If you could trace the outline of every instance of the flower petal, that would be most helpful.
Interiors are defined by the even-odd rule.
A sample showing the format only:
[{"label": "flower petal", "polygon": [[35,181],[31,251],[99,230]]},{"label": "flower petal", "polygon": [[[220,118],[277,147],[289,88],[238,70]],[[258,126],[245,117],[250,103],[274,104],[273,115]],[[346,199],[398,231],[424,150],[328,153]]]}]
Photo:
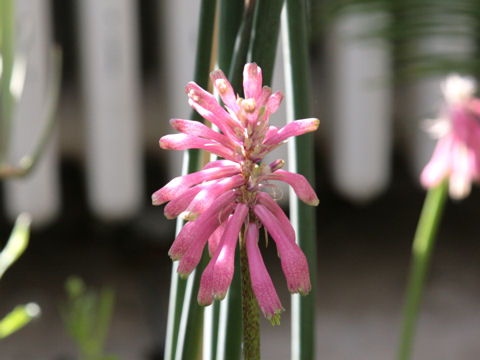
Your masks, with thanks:
[{"label": "flower petal", "polygon": [[256,65],[258,64],[253,63],[249,63],[245,65],[243,75],[243,84],[245,99],[253,98],[253,99],[257,100],[261,94],[262,90],[262,73],[261,68]]},{"label": "flower petal", "polygon": [[189,99],[189,104],[204,118],[214,124],[226,135],[235,139],[235,129],[241,125],[233,119],[225,109],[223,109],[214,96],[200,87],[194,82],[187,83],[186,89]]},{"label": "flower petal", "polygon": [[[187,241],[185,242],[190,244],[181,257],[177,271],[181,277],[186,277],[193,271],[200,261],[204,248],[208,239],[211,235],[218,227],[220,223],[226,220],[234,208],[236,204],[230,203],[216,212],[216,216],[211,216],[202,220],[202,223],[188,228],[188,234],[186,236]],[[170,249],[169,254],[172,253]]]},{"label": "flower petal", "polygon": [[227,224],[222,239],[222,246],[219,247],[219,252],[214,265],[213,279],[214,283],[213,294],[214,298],[219,299],[219,300],[224,298],[232,280],[234,271],[234,258],[237,241],[241,228],[248,213],[249,209],[245,204],[238,204],[233,215],[232,215]]},{"label": "flower petal", "polygon": [[231,166],[235,166],[239,168],[240,170],[240,165],[236,162],[230,160],[226,160],[222,159],[220,160],[216,160],[208,162],[203,168],[203,170],[211,168],[221,168]]},{"label": "flower petal", "polygon": [[295,232],[288,218],[280,207],[277,202],[273,200],[269,194],[265,192],[258,192],[257,197],[257,202],[262,205],[264,205],[279,221],[279,223],[282,227],[282,231],[289,237],[290,241],[295,242],[296,237]]},{"label": "flower petal", "polygon": [[474,168],[475,164],[473,160],[471,151],[462,143],[457,143],[453,150],[452,157],[451,172],[449,182],[449,190],[450,196],[454,199],[462,199],[469,195],[471,191],[472,173],[472,169]]},{"label": "flower petal", "polygon": [[298,120],[291,122],[277,131],[276,133],[267,134],[266,138],[264,142],[265,145],[273,144],[277,144],[289,138],[289,137],[298,136],[310,132],[317,130],[319,124],[319,120],[314,118],[308,119]]},{"label": "flower petal", "polygon": [[216,70],[211,73],[210,76],[214,85],[218,92],[224,104],[231,109],[235,113],[240,109],[237,103],[237,99],[233,88],[228,80],[222,70]]},{"label": "flower petal", "polygon": [[279,169],[273,173],[266,176],[267,179],[272,180],[277,180],[282,181],[288,184],[292,187],[299,199],[308,204],[313,206],[317,206],[319,202],[318,198],[315,192],[306,179],[303,175],[298,174]]},{"label": "flower petal", "polygon": [[204,187],[201,184],[196,186],[192,187],[179,196],[172,200],[165,206],[164,210],[164,214],[167,219],[174,219],[184,211],[186,210],[188,206],[195,197]]},{"label": "flower petal", "polygon": [[210,168],[205,168],[199,171],[189,174],[173,178],[173,179],[160,189],[155,192],[152,196],[152,201],[153,205],[160,205],[177,197],[184,193],[186,191],[192,186],[200,183],[206,181],[235,175],[240,173],[240,165],[231,165],[227,166]]},{"label": "flower petal", "polygon": [[204,235],[206,240],[220,224],[219,218],[219,214],[225,214],[229,204],[232,204],[237,195],[234,191],[229,191],[218,198],[215,204],[211,206],[208,210],[201,214],[195,221],[189,222],[182,228],[173,243],[169,251],[169,256],[174,260],[178,260],[190,246],[195,239],[201,239]]},{"label": "flower petal", "polygon": [[223,299],[233,278],[234,266],[234,258],[237,241],[241,227],[248,213],[249,207],[241,203],[237,205],[234,213],[228,221],[219,246],[217,248],[213,258],[211,259],[202,276],[198,298],[200,304],[208,304],[212,297],[216,299]]},{"label": "flower petal", "polygon": [[282,101],[284,96],[279,90],[269,97],[269,98],[266,105],[266,118],[267,118],[272,114],[276,112]]},{"label": "flower petal", "polygon": [[235,175],[235,176],[222,179],[222,180],[215,182],[201,190],[195,197],[190,204],[186,210],[187,214],[185,218],[189,220],[196,218],[200,214],[206,210],[221,194],[231,189],[233,189],[243,184],[246,181],[242,175]]},{"label": "flower petal", "polygon": [[455,140],[453,135],[447,135],[439,140],[437,144],[431,159],[423,170],[420,177],[421,182],[424,187],[428,188],[436,186],[450,173],[452,152]]},{"label": "flower petal", "polygon": [[306,258],[302,251],[296,243],[291,242],[286,234],[282,231],[282,227],[279,222],[271,212],[263,205],[257,204],[254,208],[254,212],[271,235],[276,244],[281,261],[283,271],[286,278],[288,287],[290,292],[305,295],[311,290],[311,286],[308,267],[308,263]]},{"label": "flower petal", "polygon": [[230,139],[224,135],[213,130],[198,121],[185,120],[181,119],[171,119],[170,123],[173,128],[181,132],[186,134],[200,137],[213,140],[223,145],[228,148],[232,149],[236,146]]},{"label": "flower petal", "polygon": [[263,261],[258,245],[258,226],[254,223],[250,223],[247,228],[245,239],[252,287],[260,308],[266,318],[272,322],[272,324],[279,323],[279,314],[284,310],[282,306],[270,277]]},{"label": "flower petal", "polygon": [[170,135],[163,136],[160,140],[160,148],[168,150],[177,150],[198,149],[202,149],[210,152],[219,156],[227,159],[234,160],[234,152],[230,149],[212,140],[202,138],[195,136],[184,134],[168,134]]},{"label": "flower petal", "polygon": [[226,223],[224,220],[219,226],[210,236],[208,240],[209,251],[209,255],[212,257],[215,253],[217,248],[220,243],[222,237],[226,227]]}]

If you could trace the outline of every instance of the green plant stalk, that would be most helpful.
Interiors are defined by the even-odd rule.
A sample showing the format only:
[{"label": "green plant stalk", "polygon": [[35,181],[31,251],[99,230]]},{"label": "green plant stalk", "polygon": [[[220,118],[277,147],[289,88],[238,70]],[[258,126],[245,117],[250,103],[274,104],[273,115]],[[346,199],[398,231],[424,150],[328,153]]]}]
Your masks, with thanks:
[{"label": "green plant stalk", "polygon": [[[196,55],[196,61],[194,79],[197,84],[204,88],[208,88],[208,83],[213,40],[216,0],[202,0],[201,6],[198,37]],[[177,273],[178,261],[172,265],[172,270],[168,313],[164,360],[171,360],[175,359],[177,346],[178,334],[184,302],[189,300],[184,300],[187,281],[180,278]],[[184,169],[183,174],[190,173],[198,170],[200,163],[200,152],[196,149],[192,149],[187,152],[184,158]],[[176,236],[183,226],[183,220],[179,218],[177,221],[177,227]],[[193,110],[191,118],[197,120],[201,121],[201,117]],[[197,322],[196,326],[201,326]]]},{"label": "green plant stalk", "polygon": [[412,248],[412,254],[410,270],[407,287],[403,315],[403,321],[400,342],[397,355],[397,360],[405,360],[410,359],[413,346],[413,343],[420,305],[422,297],[427,273],[435,243],[436,236],[443,212],[448,193],[448,182],[445,181],[436,187],[430,189],[427,194],[417,227]]},{"label": "green plant stalk", "polygon": [[[316,333],[315,320],[317,258],[315,208],[304,204],[290,190],[290,209],[291,221],[297,235],[297,242],[307,257],[312,285],[312,290],[308,296],[302,297],[298,294],[292,295],[292,328],[291,347],[292,351],[291,360],[315,360],[315,339]],[[310,68],[308,54],[308,43],[306,5],[305,1],[291,0],[286,0],[286,11],[282,14],[285,68],[287,108],[287,121],[310,117]],[[310,183],[314,185],[314,134],[305,134],[289,143],[289,164],[291,171],[304,175]]]},{"label": "green plant stalk", "polygon": [[2,64],[2,68],[0,84],[0,164],[6,163],[8,160],[9,136],[11,131],[14,102],[13,96],[10,90],[10,84],[12,75],[14,59],[15,13],[15,4],[13,0],[0,0],[0,53]]},{"label": "green plant stalk", "polygon": [[278,40],[281,20],[280,15],[284,4],[284,0],[257,0],[257,8],[255,16],[253,32],[250,50],[251,61],[256,63],[261,67],[262,71],[263,83],[266,85],[271,86]]},{"label": "green plant stalk", "polygon": [[253,291],[252,287],[247,254],[245,243],[245,237],[243,231],[240,235],[240,250],[241,270],[242,292],[242,314],[243,342],[244,360],[260,360],[260,332],[259,309],[257,300]]}]

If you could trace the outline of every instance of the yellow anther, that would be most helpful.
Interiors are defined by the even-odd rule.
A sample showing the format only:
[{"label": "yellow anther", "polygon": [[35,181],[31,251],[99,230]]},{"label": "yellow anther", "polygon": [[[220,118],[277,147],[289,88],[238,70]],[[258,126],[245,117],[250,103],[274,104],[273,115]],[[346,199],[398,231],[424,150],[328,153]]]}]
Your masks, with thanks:
[{"label": "yellow anther", "polygon": [[218,79],[215,81],[215,85],[220,93],[223,94],[227,91],[227,84],[225,80],[226,79]]},{"label": "yellow anther", "polygon": [[245,112],[252,112],[254,111],[256,107],[256,103],[255,99],[251,98],[247,99],[244,99],[244,100],[241,104],[242,107]]},{"label": "yellow anther", "polygon": [[193,101],[198,102],[199,100],[199,96],[198,96],[196,91],[193,89],[191,89],[188,94],[188,95]]}]

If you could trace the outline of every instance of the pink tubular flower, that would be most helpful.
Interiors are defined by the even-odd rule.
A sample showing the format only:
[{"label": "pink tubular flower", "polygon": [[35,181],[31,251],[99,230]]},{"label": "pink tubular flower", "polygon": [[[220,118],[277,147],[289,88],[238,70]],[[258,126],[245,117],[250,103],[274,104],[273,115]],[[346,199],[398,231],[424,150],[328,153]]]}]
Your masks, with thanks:
[{"label": "pink tubular flower", "polygon": [[472,181],[480,180],[480,99],[474,97],[475,83],[473,79],[456,75],[451,75],[444,81],[442,88],[446,103],[445,113],[439,118],[429,122],[427,130],[439,139],[431,159],[424,169],[421,175],[421,184],[428,188],[436,186],[445,179],[449,179],[449,193],[452,198],[459,199],[466,197],[470,193]]},{"label": "pink tubular flower", "polygon": [[259,228],[262,224],[271,235],[276,245],[289,290],[293,293],[307,294],[311,287],[306,257],[295,242],[295,233],[287,217],[271,196],[262,190],[272,181],[281,181],[290,185],[301,200],[310,205],[318,205],[318,198],[307,180],[301,175],[282,170],[285,161],[279,159],[269,164],[261,163],[264,156],[291,137],[314,131],[318,128],[319,119],[307,119],[294,121],[280,129],[269,125],[269,116],[277,110],[284,96],[279,91],[273,94],[270,88],[262,85],[262,71],[255,63],[245,65],[243,77],[244,98],[235,95],[234,90],[220,69],[211,73],[211,79],[225,106],[221,106],[214,96],[192,82],[186,86],[189,103],[198,113],[218,128],[219,133],[198,122],[173,118],[169,123],[182,134],[166,135],[160,139],[160,146],[165,149],[182,150],[196,148],[208,151],[224,159],[210,162],[200,171],[175,178],[152,195],[153,204],[158,205],[169,202],[165,208],[165,217],[170,218],[180,216],[189,221],[178,234],[169,251],[172,260],[180,260],[178,271],[180,275],[187,276],[199,263],[203,250],[207,243],[211,259],[202,275],[198,297],[199,304],[208,305],[215,299],[223,299],[230,285],[234,270],[234,256],[239,234],[243,231],[253,290],[263,313],[273,324],[278,323],[279,315],[283,309],[261,255],[258,245]]}]

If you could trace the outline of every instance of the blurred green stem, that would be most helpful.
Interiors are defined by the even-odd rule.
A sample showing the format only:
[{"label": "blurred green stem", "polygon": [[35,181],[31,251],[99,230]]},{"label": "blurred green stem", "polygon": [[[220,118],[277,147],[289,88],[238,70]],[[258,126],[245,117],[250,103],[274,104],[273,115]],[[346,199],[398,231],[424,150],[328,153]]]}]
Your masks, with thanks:
[{"label": "blurred green stem", "polygon": [[39,306],[35,303],[31,303],[24,305],[18,305],[0,321],[0,339],[2,339],[21,329],[22,328],[34,319],[40,316],[40,310]]},{"label": "blurred green stem", "polygon": [[439,185],[429,190],[427,194],[417,227],[412,248],[412,255],[403,313],[403,322],[400,342],[396,360],[406,360],[410,359],[412,351],[416,325],[427,273],[435,243],[436,234],[440,223],[448,193],[448,181],[444,181]]},{"label": "blurred green stem", "polygon": [[44,114],[41,118],[44,122],[44,126],[37,142],[31,154],[23,157],[18,165],[9,165],[6,159],[4,163],[0,162],[0,179],[8,177],[23,177],[29,174],[34,168],[44,151],[53,132],[56,121],[56,117],[55,115],[57,108],[61,84],[62,60],[62,53],[59,47],[53,47],[51,51],[50,60],[50,68],[51,76],[49,80],[48,96]]},{"label": "blurred green stem", "polygon": [[3,249],[0,253],[0,280],[6,271],[24,252],[28,245],[30,234],[31,217],[26,213],[21,213],[17,218],[13,229],[7,243]]},{"label": "blurred green stem", "polygon": [[0,0],[0,54],[1,58],[0,87],[0,149],[0,165],[7,162],[8,157],[9,137],[11,127],[14,99],[10,89],[10,84],[12,75],[14,59],[14,40],[15,32],[14,30],[15,20],[14,13],[15,5],[13,0]]},{"label": "blurred green stem", "polygon": [[[307,257],[312,285],[312,290],[308,296],[302,297],[298,294],[292,295],[292,336],[291,341],[292,351],[291,360],[315,360],[316,283],[317,263],[315,208],[302,203],[290,190],[290,213],[291,221],[297,235],[297,242]],[[310,75],[310,67],[308,53],[308,41],[306,4],[305,0],[286,0],[286,10],[282,14],[285,68],[287,108],[287,122],[310,117],[310,96],[311,92]],[[305,134],[298,139],[294,138],[289,143],[289,165],[290,171],[303,174],[313,186],[315,165],[314,158],[314,134]]]}]

